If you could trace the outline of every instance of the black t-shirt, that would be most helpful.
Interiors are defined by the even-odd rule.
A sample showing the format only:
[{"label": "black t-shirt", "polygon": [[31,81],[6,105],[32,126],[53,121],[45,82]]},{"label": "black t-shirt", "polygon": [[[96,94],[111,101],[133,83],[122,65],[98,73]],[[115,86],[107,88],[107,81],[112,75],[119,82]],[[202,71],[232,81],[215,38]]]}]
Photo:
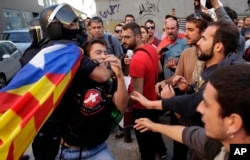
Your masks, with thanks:
[{"label": "black t-shirt", "polygon": [[98,83],[86,77],[82,76],[82,74],[77,74],[77,75],[72,83],[71,92],[74,97],[71,97],[72,102],[68,109],[67,116],[65,117],[65,121],[63,137],[66,143],[71,145],[85,147],[92,147],[104,142],[108,137],[110,133],[110,127],[112,122],[111,117],[111,106],[112,96],[115,91],[117,86],[117,82],[115,79],[111,79],[107,82],[103,83]]}]

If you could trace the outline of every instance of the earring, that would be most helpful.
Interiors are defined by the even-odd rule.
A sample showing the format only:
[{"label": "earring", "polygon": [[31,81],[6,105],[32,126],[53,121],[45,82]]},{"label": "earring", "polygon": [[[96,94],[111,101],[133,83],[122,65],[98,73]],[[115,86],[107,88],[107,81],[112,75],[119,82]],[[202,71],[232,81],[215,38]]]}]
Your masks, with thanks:
[{"label": "earring", "polygon": [[226,133],[229,139],[230,137],[230,139],[234,138],[234,134],[230,133],[230,131],[227,131]]}]

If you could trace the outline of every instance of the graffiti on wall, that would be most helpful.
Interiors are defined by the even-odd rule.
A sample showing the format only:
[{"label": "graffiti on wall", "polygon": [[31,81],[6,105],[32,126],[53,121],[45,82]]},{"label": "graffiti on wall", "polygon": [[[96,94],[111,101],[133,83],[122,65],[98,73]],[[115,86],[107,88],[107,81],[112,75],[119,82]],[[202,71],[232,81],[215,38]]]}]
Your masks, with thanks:
[{"label": "graffiti on wall", "polygon": [[120,5],[118,4],[114,4],[116,5],[109,5],[108,9],[107,9],[103,11],[99,11],[99,15],[103,18],[106,19],[104,18],[108,18],[108,16],[111,16],[120,11],[119,10]]},{"label": "graffiti on wall", "polygon": [[250,10],[250,0],[247,0],[247,5],[248,7],[245,11],[245,12]]},{"label": "graffiti on wall", "polygon": [[159,4],[160,0],[155,1],[157,2],[151,2],[153,1],[146,0],[145,2],[139,5],[139,15],[143,16],[144,17],[149,15],[154,16],[156,16],[157,13],[159,13]]}]

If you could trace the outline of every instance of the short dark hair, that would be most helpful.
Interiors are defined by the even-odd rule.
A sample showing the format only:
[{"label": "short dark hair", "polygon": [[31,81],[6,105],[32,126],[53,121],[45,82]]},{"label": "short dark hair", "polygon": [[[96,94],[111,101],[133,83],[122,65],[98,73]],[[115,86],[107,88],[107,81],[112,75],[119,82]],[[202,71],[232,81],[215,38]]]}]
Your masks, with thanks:
[{"label": "short dark hair", "polygon": [[128,17],[133,18],[133,19],[135,23],[135,17],[131,14],[127,14],[125,17],[124,21],[126,21],[127,16]]},{"label": "short dark hair", "polygon": [[199,27],[199,29],[201,32],[205,30],[207,27],[209,23],[213,22],[213,20],[210,15],[202,12],[195,12],[197,13],[193,13],[186,17],[186,22],[191,22],[195,24],[198,29]]},{"label": "short dark hair", "polygon": [[115,25],[114,30],[117,26],[121,27],[123,26],[123,25],[119,23]]},{"label": "short dark hair", "polygon": [[235,113],[240,115],[243,121],[243,126],[245,129],[247,134],[249,135],[250,133],[250,78],[250,65],[248,64],[238,64],[233,66],[221,67],[217,69],[217,70],[213,72],[209,78],[209,81],[212,86],[216,89],[217,93],[217,100],[221,107],[220,112],[221,117],[223,118],[232,114]]},{"label": "short dark hair", "polygon": [[83,50],[84,48],[84,54],[89,57],[90,51],[92,49],[92,45],[96,43],[103,45],[108,49],[108,45],[106,41],[101,39],[95,38],[90,40],[84,45]]},{"label": "short dark hair", "polygon": [[148,30],[146,26],[142,25],[141,24],[140,28],[144,28],[148,34]]},{"label": "short dark hair", "polygon": [[213,44],[218,43],[216,42],[220,42],[223,44],[225,52],[224,50],[224,52],[225,56],[232,52],[236,52],[237,46],[238,48],[239,35],[239,31],[236,25],[231,22],[227,21],[217,21],[209,24],[209,26],[214,26],[218,29],[215,31]]},{"label": "short dark hair", "polygon": [[177,21],[178,21],[177,17],[176,17],[172,15],[169,15],[169,14],[165,16],[165,20],[171,18]]},{"label": "short dark hair", "polygon": [[130,23],[128,23],[124,25],[122,29],[124,30],[128,30],[128,29],[132,30],[134,34],[141,34],[140,26],[136,23],[132,22]]},{"label": "short dark hair", "polygon": [[146,23],[154,24],[155,26],[155,23],[152,19],[148,19],[145,23],[146,26]]},{"label": "short dark hair", "polygon": [[226,12],[233,22],[236,20],[237,20],[238,16],[237,17],[237,12],[229,7],[228,6],[224,6],[224,8]]},{"label": "short dark hair", "polygon": [[179,28],[179,22],[177,18],[178,17],[173,16],[168,14],[168,15],[165,16],[165,20],[168,19],[172,19],[176,21],[177,23],[177,28]]},{"label": "short dark hair", "polygon": [[90,19],[88,23],[88,26],[90,26],[92,22],[100,22],[102,25],[103,27],[103,22],[102,18],[98,16],[95,16],[91,18]]}]

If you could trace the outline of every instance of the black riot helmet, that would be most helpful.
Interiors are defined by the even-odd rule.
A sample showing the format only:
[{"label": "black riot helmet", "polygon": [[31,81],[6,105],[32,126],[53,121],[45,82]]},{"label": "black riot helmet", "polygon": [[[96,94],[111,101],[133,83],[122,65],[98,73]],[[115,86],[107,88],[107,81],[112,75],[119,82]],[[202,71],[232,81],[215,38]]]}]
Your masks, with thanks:
[{"label": "black riot helmet", "polygon": [[67,4],[55,4],[57,5],[52,5],[42,10],[40,14],[40,24],[47,37],[51,39],[71,39],[75,38],[78,30],[74,29],[67,29],[63,27],[63,24],[68,25],[73,24],[71,23],[76,22],[78,17],[71,6]]},{"label": "black riot helmet", "polygon": [[35,45],[39,43],[37,42],[40,42],[44,37],[42,29],[41,29],[39,17],[36,17],[32,19],[29,25],[29,32],[32,38],[32,44]]}]

